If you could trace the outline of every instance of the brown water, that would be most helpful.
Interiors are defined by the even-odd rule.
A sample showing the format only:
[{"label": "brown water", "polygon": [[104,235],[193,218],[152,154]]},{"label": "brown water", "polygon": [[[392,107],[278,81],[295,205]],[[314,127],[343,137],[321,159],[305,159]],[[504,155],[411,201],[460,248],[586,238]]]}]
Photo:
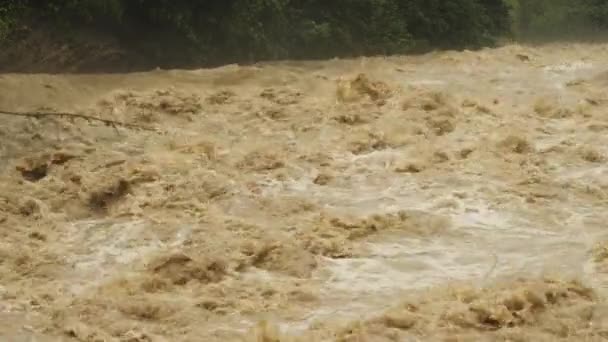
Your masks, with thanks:
[{"label": "brown water", "polygon": [[[561,338],[582,342],[606,339],[604,307],[604,253],[607,189],[608,124],[607,69],[608,45],[573,45],[537,47],[509,46],[475,52],[444,52],[421,56],[262,64],[250,67],[229,66],[214,70],[166,71],[118,75],[0,75],[0,109],[17,111],[52,110],[77,112],[153,128],[156,132],[99,126],[85,121],[4,117],[0,126],[0,234],[0,335],[12,341],[36,336],[38,341],[226,341],[248,339],[260,341],[321,340],[361,341],[508,340],[552,341]],[[271,321],[271,326],[256,326],[259,321]]]}]

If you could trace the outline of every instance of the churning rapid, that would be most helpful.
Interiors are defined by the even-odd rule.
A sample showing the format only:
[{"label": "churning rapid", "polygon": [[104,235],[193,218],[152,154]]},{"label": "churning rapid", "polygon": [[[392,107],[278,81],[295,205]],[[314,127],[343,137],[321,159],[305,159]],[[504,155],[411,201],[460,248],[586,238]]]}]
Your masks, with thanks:
[{"label": "churning rapid", "polygon": [[72,112],[134,125],[142,129],[53,116],[34,118],[2,115],[0,126],[0,338],[5,341],[75,341],[535,341],[598,341],[608,338],[608,311],[604,302],[608,268],[608,168],[608,45],[558,44],[535,48],[515,45],[477,51],[431,53],[420,56],[273,63],[203,70],[101,75],[0,75],[0,110],[26,112]]}]

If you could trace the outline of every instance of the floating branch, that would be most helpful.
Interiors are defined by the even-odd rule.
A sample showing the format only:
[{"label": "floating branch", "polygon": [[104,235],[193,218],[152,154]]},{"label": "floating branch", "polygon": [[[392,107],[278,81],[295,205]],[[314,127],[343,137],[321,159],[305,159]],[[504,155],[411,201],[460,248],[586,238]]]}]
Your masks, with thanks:
[{"label": "floating branch", "polygon": [[38,119],[45,117],[61,117],[71,119],[81,119],[85,120],[89,122],[98,122],[102,123],[107,126],[114,127],[112,128],[120,127],[150,131],[156,131],[156,129],[148,127],[131,124],[113,120],[99,118],[87,115],[75,113],[57,112],[14,112],[10,111],[0,110],[0,115],[6,115],[28,117]]}]

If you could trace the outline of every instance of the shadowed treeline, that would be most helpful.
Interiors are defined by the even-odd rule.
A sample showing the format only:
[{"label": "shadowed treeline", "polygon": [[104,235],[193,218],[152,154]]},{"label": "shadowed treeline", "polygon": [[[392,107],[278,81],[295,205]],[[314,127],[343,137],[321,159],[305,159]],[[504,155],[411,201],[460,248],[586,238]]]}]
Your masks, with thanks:
[{"label": "shadowed treeline", "polygon": [[[258,0],[154,1],[98,0],[94,1],[60,0],[41,2],[26,0],[11,0],[0,6],[0,37],[11,50],[18,50],[18,46],[29,39],[34,48],[57,41],[56,47],[49,47],[45,50],[65,50],[61,53],[74,64],[79,61],[70,55],[79,55],[86,58],[111,46],[123,55],[97,58],[108,63],[110,59],[132,60],[135,64],[146,62],[153,66],[197,66],[279,59],[321,59],[365,55],[390,54],[423,51],[433,48],[474,48],[493,44],[496,38],[509,31],[509,10],[502,0],[346,0],[336,1],[314,0]],[[69,51],[79,45],[90,47],[84,51]],[[8,60],[4,57],[6,65],[20,60]],[[39,56],[43,60],[48,60],[50,56]],[[26,55],[21,51],[17,51],[17,55]]]},{"label": "shadowed treeline", "polygon": [[282,59],[316,59],[423,52],[435,49],[471,49],[495,45],[499,38],[512,37],[524,41],[553,40],[561,38],[587,38],[598,34],[607,21],[608,1],[604,0],[356,0],[203,0],[199,1],[177,0],[173,1],[129,0],[54,0],[42,2],[30,0],[5,0],[0,6],[0,71],[128,71],[155,68],[185,68]]},{"label": "shadowed treeline", "polygon": [[513,31],[519,41],[533,41],[537,42],[567,40],[590,40],[604,37],[608,21],[608,0],[582,0],[578,1],[564,0],[508,0],[509,4],[512,10]]}]

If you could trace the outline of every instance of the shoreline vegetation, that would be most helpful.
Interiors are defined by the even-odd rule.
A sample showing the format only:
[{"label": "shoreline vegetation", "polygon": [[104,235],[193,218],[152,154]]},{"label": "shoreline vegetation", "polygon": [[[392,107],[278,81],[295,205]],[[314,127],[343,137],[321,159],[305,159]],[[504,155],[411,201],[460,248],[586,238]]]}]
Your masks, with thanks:
[{"label": "shoreline vegetation", "polygon": [[585,39],[602,37],[608,11],[608,2],[601,0],[582,0],[573,5],[571,1],[549,0],[348,0],[334,1],[312,0],[267,0],[191,1],[59,0],[40,2],[29,0],[9,0],[0,5],[0,72],[121,72],[150,70],[156,68],[187,68],[210,67],[235,63],[246,64],[262,61],[283,60],[312,60],[366,56],[424,53],[429,51],[450,49],[461,50],[495,46],[504,41],[549,41],[557,39]]}]

